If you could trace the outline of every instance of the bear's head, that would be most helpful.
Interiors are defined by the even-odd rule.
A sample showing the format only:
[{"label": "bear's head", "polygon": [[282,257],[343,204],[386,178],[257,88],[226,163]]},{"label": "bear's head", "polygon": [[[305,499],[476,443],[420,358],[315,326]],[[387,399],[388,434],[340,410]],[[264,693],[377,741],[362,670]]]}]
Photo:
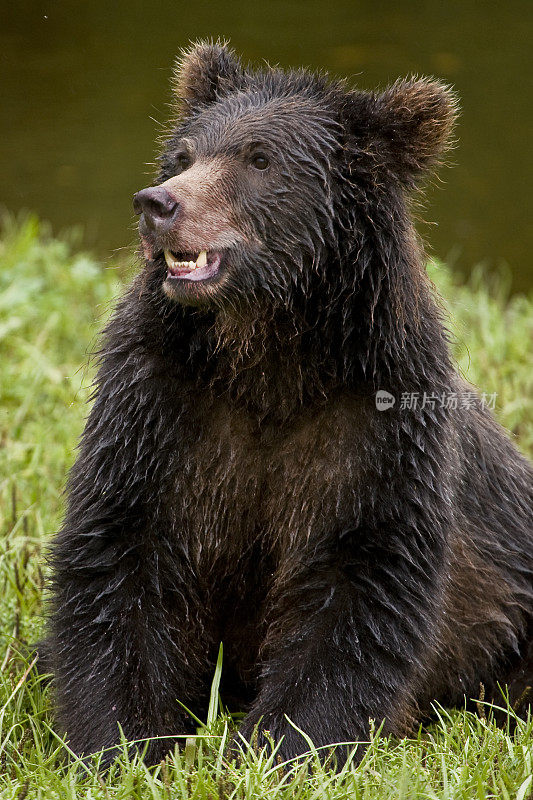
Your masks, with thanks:
[{"label": "bear's head", "polygon": [[412,238],[406,199],[421,177],[436,163],[447,145],[455,114],[455,98],[448,88],[431,79],[402,80],[380,94],[350,90],[343,84],[303,70],[288,72],[270,68],[254,71],[243,68],[231,50],[221,43],[200,42],[184,53],[178,63],[175,75],[177,122],[165,142],[157,185],[136,193],[133,206],[140,217],[140,234],[147,265],[160,277],[160,287],[170,302],[220,309],[267,302],[276,306],[322,294],[326,302],[341,292],[355,292],[366,270],[393,269],[404,239]]}]

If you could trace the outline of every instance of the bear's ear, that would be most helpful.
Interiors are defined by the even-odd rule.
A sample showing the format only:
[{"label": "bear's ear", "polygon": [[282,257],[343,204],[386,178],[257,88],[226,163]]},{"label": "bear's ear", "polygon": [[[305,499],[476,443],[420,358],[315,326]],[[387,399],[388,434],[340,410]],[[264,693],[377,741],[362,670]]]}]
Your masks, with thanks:
[{"label": "bear's ear", "polygon": [[369,118],[365,126],[374,143],[374,148],[386,162],[389,169],[408,185],[413,185],[417,179],[438,162],[440,157],[451,144],[450,137],[458,110],[458,99],[450,88],[436,80],[424,78],[420,79],[413,78],[398,81],[381,93],[371,96],[370,102],[365,103]]},{"label": "bear's ear", "polygon": [[182,51],[176,62],[173,80],[173,88],[175,92],[178,104],[182,110],[190,105],[210,103],[226,91],[239,87],[243,77],[243,71],[239,61],[226,43],[217,40],[216,42],[200,41],[192,44],[190,48]]}]

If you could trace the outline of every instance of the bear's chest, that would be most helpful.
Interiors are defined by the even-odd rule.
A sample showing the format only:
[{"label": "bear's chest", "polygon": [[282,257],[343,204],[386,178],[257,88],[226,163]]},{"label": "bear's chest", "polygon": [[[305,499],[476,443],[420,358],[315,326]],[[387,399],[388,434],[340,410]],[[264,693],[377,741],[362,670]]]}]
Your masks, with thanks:
[{"label": "bear's chest", "polygon": [[342,527],[353,523],[358,507],[364,415],[362,404],[350,398],[342,397],[317,410],[304,412],[289,425],[279,429],[266,427],[260,431],[245,411],[233,409],[221,401],[210,409],[209,417],[198,426],[199,436],[191,443],[177,477],[176,493],[178,514],[197,566],[220,559],[238,561],[243,554],[259,545],[262,551],[280,555],[302,544],[331,526]]}]

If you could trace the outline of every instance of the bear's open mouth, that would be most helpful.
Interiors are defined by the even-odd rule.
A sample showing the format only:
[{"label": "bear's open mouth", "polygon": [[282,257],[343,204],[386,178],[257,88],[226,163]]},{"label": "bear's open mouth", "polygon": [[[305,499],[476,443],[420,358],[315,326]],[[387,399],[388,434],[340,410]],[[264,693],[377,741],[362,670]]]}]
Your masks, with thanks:
[{"label": "bear's open mouth", "polygon": [[216,251],[207,251],[205,249],[197,253],[179,253],[169,250],[164,250],[164,256],[166,264],[168,268],[167,279],[171,279],[199,281],[213,277],[218,273],[221,261],[221,253]]}]

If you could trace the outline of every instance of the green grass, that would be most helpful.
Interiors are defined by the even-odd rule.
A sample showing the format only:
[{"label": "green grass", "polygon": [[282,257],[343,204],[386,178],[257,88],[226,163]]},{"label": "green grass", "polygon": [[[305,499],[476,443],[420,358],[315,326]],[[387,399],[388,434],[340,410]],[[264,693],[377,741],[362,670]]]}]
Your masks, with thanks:
[{"label": "green grass", "polygon": [[[533,796],[533,723],[518,722],[515,732],[498,728],[488,719],[461,711],[441,712],[437,722],[411,739],[396,741],[375,735],[360,767],[347,766],[339,776],[320,766],[312,754],[307,764],[282,772],[275,758],[247,753],[240,767],[225,762],[224,746],[232,729],[228,715],[217,716],[217,671],[208,718],[181,752],[176,752],[165,765],[148,771],[139,759],[130,763],[126,751],[107,776],[98,775],[97,760],[87,767],[67,758],[68,748],[54,731],[50,690],[39,681],[24,656],[22,643],[36,641],[42,629],[46,539],[56,530],[62,514],[62,489],[86,413],[92,373],[88,355],[95,346],[95,338],[128,276],[128,267],[117,263],[104,266],[64,239],[55,238],[35,218],[5,219],[0,242],[0,632],[0,798],[219,798],[396,798],[511,798],[518,800]],[[533,338],[533,298],[509,297],[504,280],[490,281],[481,270],[475,271],[469,283],[462,286],[443,265],[431,264],[430,272],[453,311],[448,320],[455,337],[454,350],[464,375],[488,395],[497,392],[496,416],[512,431],[524,453],[533,453],[531,342]]]}]

